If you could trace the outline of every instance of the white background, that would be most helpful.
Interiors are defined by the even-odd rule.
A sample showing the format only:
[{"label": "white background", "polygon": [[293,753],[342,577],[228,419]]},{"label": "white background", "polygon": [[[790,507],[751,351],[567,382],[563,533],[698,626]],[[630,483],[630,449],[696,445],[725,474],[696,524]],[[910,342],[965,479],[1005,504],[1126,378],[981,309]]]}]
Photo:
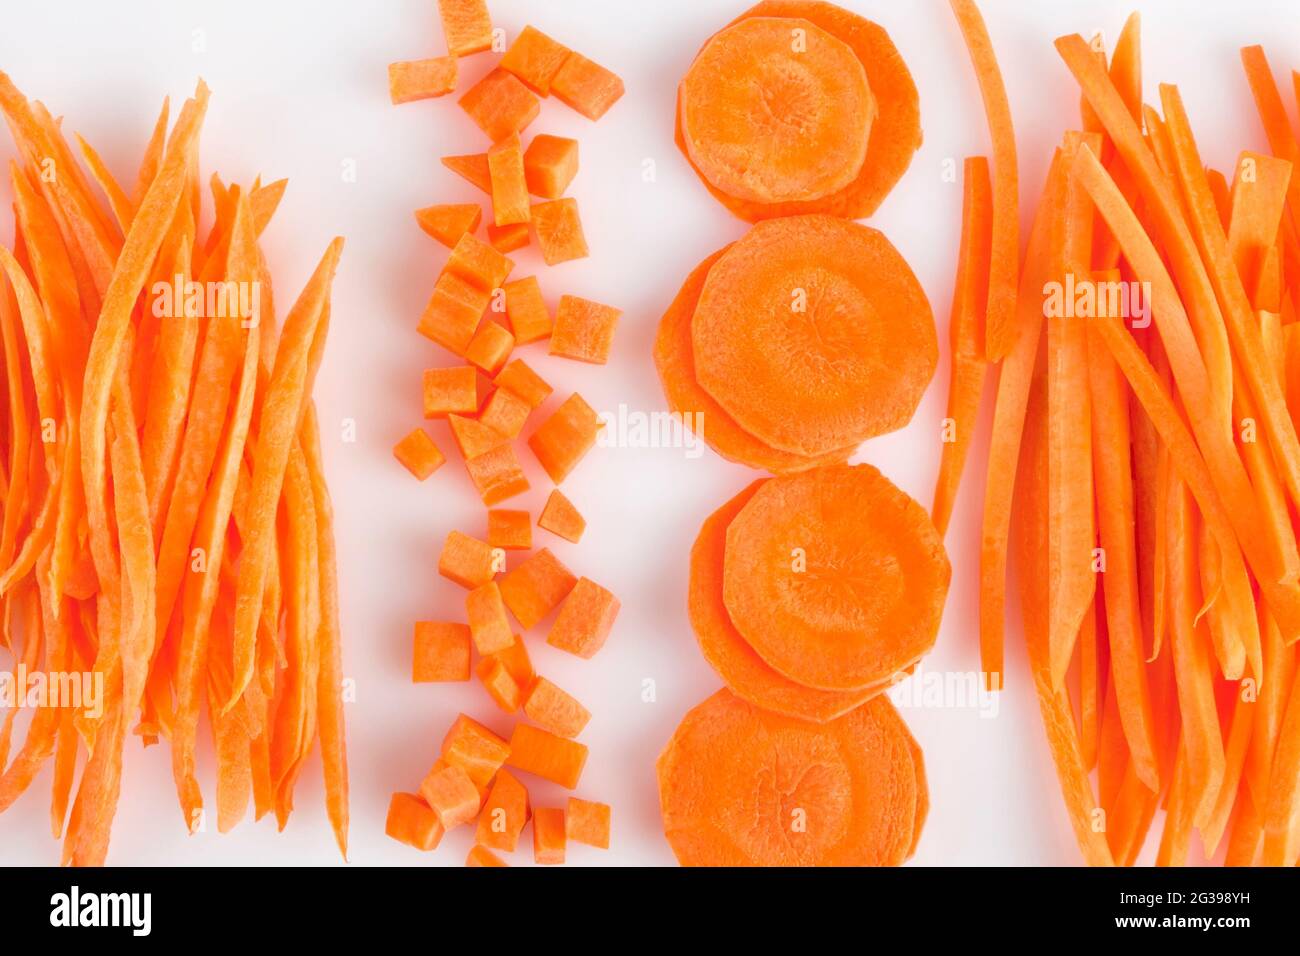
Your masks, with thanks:
[{"label": "white background", "polygon": [[[461,864],[470,843],[468,830],[452,833],[434,854],[418,854],[383,836],[389,793],[419,786],[447,726],[462,708],[507,734],[511,723],[476,685],[413,685],[409,678],[412,621],[459,615],[464,592],[436,575],[437,553],[449,529],[484,534],[484,512],[456,457],[432,479],[419,485],[393,461],[390,445],[420,420],[420,371],[450,360],[413,330],[445,253],[414,226],[411,210],[432,203],[486,198],[438,164],[440,155],[483,151],[488,144],[451,98],[393,107],[387,101],[386,63],[445,52],[433,0],[63,2],[6,4],[0,67],[96,146],[128,185],[164,93],[176,108],[201,74],[214,90],[203,140],[203,168],[236,182],[289,177],[289,190],[265,239],[284,311],[332,235],[348,237],[335,291],[331,340],[317,392],[338,519],[346,675],[357,680],[359,698],[348,710],[352,798],[351,860],[360,864]],[[657,411],[664,406],[650,356],[656,321],[691,267],[746,229],[707,195],[671,142],[675,86],[703,39],[747,6],[744,0],[566,1],[490,0],[496,23],[512,36],[529,22],[623,75],[628,95],[597,125],[550,100],[530,130],[580,137],[582,169],[574,186],[593,256],[547,270],[531,252],[517,253],[516,277],[538,271],[549,301],[568,291],[624,308],[611,363],[602,369],[549,359],[537,345],[521,354],[557,386],[557,400],[576,388],[599,410]],[[684,612],[688,551],[703,518],[754,476],[706,451],[599,448],[565,482],[590,528],[578,547],[538,533],[569,566],[602,582],[623,599],[623,612],[603,653],[586,663],[530,640],[538,669],[578,696],[595,715],[583,738],[592,749],[579,794],[614,805],[612,851],[570,846],[571,864],[660,865],[674,862],[660,827],[653,761],[683,714],[720,685],[698,652]],[[1078,859],[1042,733],[1018,638],[1011,632],[1007,690],[991,720],[973,709],[909,708],[903,714],[925,750],[933,807],[915,864],[1074,864]],[[946,2],[845,2],[888,28],[919,86],[925,140],[908,173],[873,220],[906,255],[929,294],[944,341],[962,193],[942,176],[945,162],[989,149],[975,80]],[[1264,148],[1236,51],[1246,43],[1264,42],[1276,69],[1300,64],[1294,6],[1281,0],[1230,3],[1142,2],[1146,81],[1180,83],[1209,164],[1229,169],[1239,148]],[[278,835],[270,817],[227,834],[186,835],[176,803],[165,745],[144,751],[132,740],[109,861],[120,864],[333,864],[339,861],[322,808],[317,761],[304,772],[290,826]],[[982,3],[1005,73],[1019,136],[1023,200],[1037,196],[1051,148],[1067,125],[1077,124],[1077,93],[1051,44],[1060,33],[1103,31],[1112,43],[1132,2]],[[981,465],[977,457],[948,538],[955,574],[939,644],[923,666],[932,670],[976,670],[975,556]],[[870,442],[860,454],[925,504],[931,499],[947,371],[945,362],[908,430]],[[59,858],[48,831],[49,769],[0,821],[0,863],[50,864]],[[535,490],[510,506],[539,508],[550,485],[525,452]],[[490,66],[483,54],[462,63],[462,90]],[[539,783],[534,802],[557,805],[564,793]],[[345,418],[357,422],[356,444],[339,440]],[[655,681],[657,700],[642,701],[644,680]],[[450,435],[437,429],[434,438],[451,453]],[[643,181],[647,159],[658,175]]]}]

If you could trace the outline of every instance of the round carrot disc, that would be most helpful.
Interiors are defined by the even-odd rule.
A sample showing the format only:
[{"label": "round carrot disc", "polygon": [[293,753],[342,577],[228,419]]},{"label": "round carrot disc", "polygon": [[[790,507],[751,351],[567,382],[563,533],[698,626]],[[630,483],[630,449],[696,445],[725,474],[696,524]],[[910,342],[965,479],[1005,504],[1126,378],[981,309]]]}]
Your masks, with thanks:
[{"label": "round carrot disc", "polygon": [[679,862],[685,866],[863,866],[900,865],[912,845],[918,784],[911,754],[910,735],[888,698],[880,696],[830,723],[815,724],[763,710],[722,689],[686,714],[656,763],[665,834]]},{"label": "round carrot disc", "polygon": [[712,448],[724,458],[776,474],[792,473],[825,464],[839,463],[847,459],[854,449],[840,449],[824,456],[811,458],[775,449],[741,429],[696,382],[692,343],[692,318],[709,269],[725,251],[727,247],[706,259],[692,271],[661,321],[655,342],[654,357],[669,407]]},{"label": "round carrot disc", "polygon": [[[863,66],[876,107],[865,158],[854,180],[835,192],[815,200],[761,203],[739,198],[714,185],[702,172],[699,176],[711,193],[736,216],[749,222],[818,212],[857,220],[871,216],[906,171],[922,140],[918,92],[909,70],[884,28],[836,5],[815,0],[765,0],[743,14],[734,24],[750,18],[797,18],[806,20],[847,44]],[[683,132],[680,95],[675,129],[677,145],[694,166]]]},{"label": "round carrot disc", "polygon": [[817,215],[760,222],[710,268],[691,324],[696,381],[741,428],[772,447],[806,457],[819,457],[901,427],[909,421],[936,368],[938,349],[934,320],[923,289],[901,255],[880,232],[847,220]]},{"label": "round carrot disc", "polygon": [[821,199],[854,181],[865,160],[875,106],[863,65],[848,45],[805,19],[756,17],[740,21],[714,35],[700,52],[681,84],[681,122],[686,148],[697,169],[715,188],[744,201],[764,203]]},{"label": "round carrot disc", "polygon": [[750,485],[705,520],[691,552],[688,607],[692,626],[704,657],[734,693],[747,702],[783,715],[824,723],[852,710],[887,688],[890,681],[859,691],[824,691],[800,685],[782,676],[765,663],[734,627],[722,599],[724,558],[727,526],[765,481],[761,479]]},{"label": "round carrot disc", "polygon": [[728,526],[723,581],[724,604],[737,630],[769,666],[793,681],[826,690],[864,689],[890,677],[930,650],[936,638],[951,574],[943,543],[925,510],[870,465],[834,466],[768,480]]}]

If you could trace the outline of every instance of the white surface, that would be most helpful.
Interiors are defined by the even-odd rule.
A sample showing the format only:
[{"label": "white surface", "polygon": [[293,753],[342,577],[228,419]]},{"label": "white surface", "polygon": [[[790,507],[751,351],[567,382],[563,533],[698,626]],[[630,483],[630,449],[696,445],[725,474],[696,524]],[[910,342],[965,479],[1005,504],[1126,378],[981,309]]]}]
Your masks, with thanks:
[{"label": "white surface", "polygon": [[[266,239],[283,311],[334,233],[349,239],[336,285],[331,340],[317,392],[338,519],[346,673],[358,683],[358,700],[348,710],[352,789],[352,861],[361,864],[461,864],[470,835],[454,832],[435,855],[421,855],[384,838],[383,819],[390,791],[417,787],[448,725],[462,708],[506,732],[510,726],[477,684],[415,686],[408,680],[412,620],[458,614],[464,592],[435,574],[441,540],[453,527],[483,535],[484,513],[457,460],[420,485],[395,464],[389,448],[419,420],[421,368],[450,362],[413,330],[444,254],[411,220],[418,205],[484,199],[436,161],[445,154],[481,151],[488,144],[451,99],[390,107],[385,64],[444,51],[433,1],[203,2],[66,2],[10,5],[0,37],[0,67],[100,149],[118,176],[129,182],[163,94],[178,104],[201,74],[214,90],[203,142],[204,173],[219,170],[228,182],[289,176],[289,190]],[[583,168],[574,186],[592,250],[591,259],[542,270],[533,252],[517,254],[517,276],[538,271],[549,301],[572,291],[625,309],[612,360],[604,369],[548,359],[536,345],[521,353],[565,394],[579,389],[598,410],[659,411],[664,405],[649,353],[657,319],[692,266],[746,229],[709,197],[672,144],[674,87],[703,39],[747,5],[743,0],[658,0],[652,3],[490,1],[495,21],[512,35],[529,22],[621,73],[629,93],[594,126],[553,100],[530,130],[580,137]],[[614,850],[569,849],[571,864],[672,864],[659,822],[653,761],[682,715],[720,685],[698,652],[685,615],[687,555],[702,518],[753,477],[711,453],[690,460],[681,450],[599,448],[566,483],[565,491],[590,520],[579,547],[538,534],[571,567],[608,585],[625,603],[606,650],[587,663],[531,641],[538,669],[575,693],[596,715],[584,737],[592,752],[579,793],[614,806]],[[916,864],[1071,864],[1078,861],[1016,638],[1010,635],[1009,687],[993,720],[972,709],[910,707],[903,714],[925,749],[933,806]],[[989,149],[976,84],[946,3],[847,0],[847,6],[884,24],[909,64],[920,90],[925,141],[909,172],[874,219],[910,261],[929,294],[944,338],[960,212],[960,186],[943,179],[944,163]],[[1265,42],[1275,67],[1300,63],[1293,5],[1278,2],[1192,3],[1142,2],[1146,79],[1180,82],[1209,163],[1225,169],[1241,147],[1263,147],[1237,56],[1243,43]],[[316,760],[303,774],[290,827],[279,835],[269,818],[225,836],[186,837],[174,796],[166,749],[131,746],[109,862],[123,864],[333,864],[338,858],[323,813]],[[1078,95],[1051,44],[1059,33],[1104,30],[1112,42],[1133,2],[986,2],[982,4],[1006,74],[1019,136],[1023,198],[1036,197],[1052,145],[1077,116]],[[978,456],[948,539],[956,571],[942,632],[925,668],[975,671],[975,549],[981,466]],[[947,372],[944,364],[909,429],[871,442],[860,453],[923,503],[930,501]],[[0,821],[0,863],[53,863],[59,852],[47,833],[49,769]],[[526,454],[535,490],[510,506],[539,508],[550,486]],[[463,89],[489,66],[482,56],[463,62]],[[562,800],[561,790],[538,784],[536,803]],[[345,418],[357,423],[356,444],[339,440]],[[642,702],[642,682],[655,681],[657,701]],[[642,181],[645,161],[656,164],[656,181]]]}]

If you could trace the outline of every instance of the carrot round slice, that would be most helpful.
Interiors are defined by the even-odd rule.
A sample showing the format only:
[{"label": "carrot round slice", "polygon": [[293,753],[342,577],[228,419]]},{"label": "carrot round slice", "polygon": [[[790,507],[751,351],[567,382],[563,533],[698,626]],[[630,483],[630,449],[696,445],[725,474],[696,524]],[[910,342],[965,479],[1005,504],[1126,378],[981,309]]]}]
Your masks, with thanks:
[{"label": "carrot round slice", "polygon": [[[850,47],[863,67],[876,108],[867,145],[866,156],[851,183],[819,199],[763,203],[739,198],[713,185],[705,175],[699,174],[707,189],[736,216],[749,222],[818,212],[857,220],[872,215],[908,168],[922,140],[918,92],[908,68],[888,34],[881,26],[835,5],[817,0],[764,0],[740,16],[732,25],[753,18],[796,18],[806,20]],[[678,146],[691,162],[682,125],[682,110],[678,104],[676,138]]]},{"label": "carrot round slice", "polygon": [[828,724],[815,724],[761,710],[722,689],[687,714],[656,763],[665,835],[683,866],[873,866],[902,864],[911,847],[917,809],[918,781],[906,727],[886,697],[881,696]]},{"label": "carrot round slice", "polygon": [[737,21],[708,40],[683,80],[681,88],[681,116],[684,140],[691,160],[709,183],[735,198],[761,203],[820,199],[847,186],[856,177],[865,159],[875,106],[863,66],[849,46],[805,19],[758,17]]},{"label": "carrot round slice", "polygon": [[846,691],[823,691],[801,685],[784,677],[765,663],[733,625],[722,598],[724,557],[727,527],[765,482],[761,478],[747,487],[706,519],[691,551],[688,606],[691,623],[703,655],[733,693],[751,704],[783,715],[821,723],[834,719],[861,705],[885,689],[889,680],[864,690]]},{"label": "carrot round slice", "polygon": [[681,416],[687,426],[697,430],[701,438],[720,455],[726,459],[777,474],[793,473],[821,465],[839,463],[847,459],[854,449],[843,448],[823,456],[809,457],[775,449],[740,428],[696,381],[692,337],[692,319],[710,268],[731,246],[727,246],[707,258],[692,271],[661,320],[653,354],[670,410]]},{"label": "carrot round slice", "polygon": [[697,381],[741,427],[772,447],[809,457],[824,455],[906,425],[936,369],[938,346],[933,316],[924,291],[904,259],[880,232],[846,220],[817,215],[761,222],[727,251],[709,271],[691,326]]},{"label": "carrot round slice", "polygon": [[793,681],[827,690],[861,689],[892,676],[928,651],[935,641],[951,571],[941,538],[924,509],[868,464],[830,467],[771,480],[757,491],[728,527],[723,586],[724,603],[738,631],[770,666]]}]

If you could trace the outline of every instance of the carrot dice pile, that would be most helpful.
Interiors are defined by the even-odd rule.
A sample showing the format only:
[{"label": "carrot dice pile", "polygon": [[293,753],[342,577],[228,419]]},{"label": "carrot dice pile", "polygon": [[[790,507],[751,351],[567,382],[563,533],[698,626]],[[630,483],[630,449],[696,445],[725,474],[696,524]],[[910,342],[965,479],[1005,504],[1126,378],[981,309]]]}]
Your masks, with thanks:
[{"label": "carrot dice pile", "polygon": [[[621,310],[577,295],[562,296],[553,312],[535,275],[517,276],[511,254],[534,247],[547,267],[589,256],[577,199],[567,194],[579,171],[579,142],[568,137],[529,133],[550,94],[589,119],[599,119],[623,94],[619,77],[529,25],[516,36],[492,69],[458,95],[458,104],[488,139],[476,151],[442,157],[442,165],[492,199],[487,209],[479,202],[441,202],[415,211],[418,227],[449,251],[416,330],[449,354],[423,373],[422,412],[428,422],[443,421],[487,516],[466,527],[486,540],[458,530],[449,533],[439,558],[438,574],[466,589],[462,604],[415,625],[412,675],[415,683],[479,681],[496,710],[521,716],[507,740],[463,713],[449,732],[437,760],[416,792],[394,793],[387,823],[388,835],[419,850],[434,850],[447,830],[475,822],[474,842],[466,866],[504,866],[531,818],[535,863],[564,863],[567,841],[608,848],[610,807],[571,797],[566,806],[533,807],[526,786],[505,766],[569,790],[577,787],[589,752],[577,739],[593,716],[575,696],[535,671],[525,637],[553,615],[545,640],[554,647],[588,659],[604,644],[619,611],[614,594],[570,569],[545,546],[535,550],[531,512],[515,504],[532,487],[519,448],[524,437],[531,456],[555,485],[563,481],[595,445],[603,423],[580,394],[570,391],[548,411],[554,388],[515,351],[542,342],[550,355],[588,364],[607,364]],[[395,104],[456,92],[457,58],[502,49],[484,0],[438,0],[448,55],[390,65],[390,94]],[[430,477],[446,460],[429,431],[417,427],[394,446],[394,457],[420,481]],[[578,543],[587,523],[572,501],[553,487],[537,520],[538,528],[570,543]]]}]

